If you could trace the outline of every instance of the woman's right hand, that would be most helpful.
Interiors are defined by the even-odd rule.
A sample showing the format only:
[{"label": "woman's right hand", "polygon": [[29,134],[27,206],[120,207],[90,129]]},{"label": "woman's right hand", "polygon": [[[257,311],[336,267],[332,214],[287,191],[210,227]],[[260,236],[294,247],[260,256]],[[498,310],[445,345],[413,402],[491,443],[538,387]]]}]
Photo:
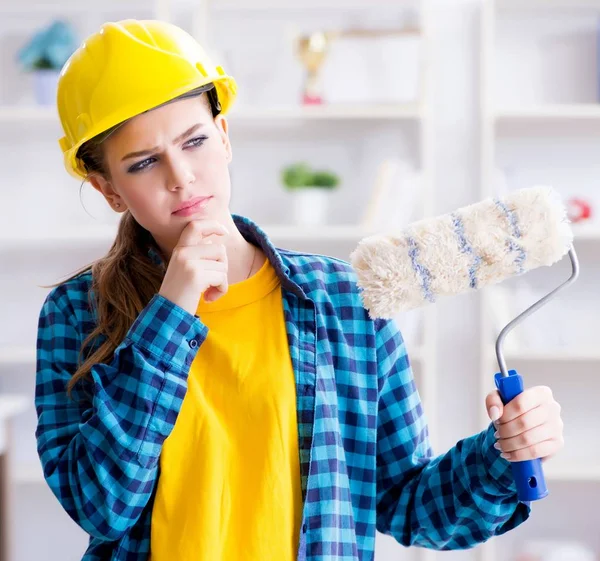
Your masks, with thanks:
[{"label": "woman's right hand", "polygon": [[213,302],[228,291],[228,266],[226,249],[222,239],[228,232],[225,226],[213,220],[191,220],[183,230],[177,244],[173,250],[159,293],[164,297],[187,311],[192,315],[196,314],[198,304],[202,293],[206,301]]}]

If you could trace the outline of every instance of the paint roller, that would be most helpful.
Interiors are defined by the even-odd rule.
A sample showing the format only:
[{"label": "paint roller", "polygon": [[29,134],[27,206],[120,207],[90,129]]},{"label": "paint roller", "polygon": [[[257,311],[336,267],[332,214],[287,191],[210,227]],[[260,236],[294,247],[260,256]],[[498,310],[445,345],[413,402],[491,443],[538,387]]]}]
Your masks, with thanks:
[{"label": "paint roller", "polygon": [[[405,311],[432,304],[441,296],[457,295],[498,283],[542,266],[550,266],[563,258],[568,252],[572,271],[570,277],[558,287],[535,303],[506,325],[497,338],[495,349],[500,372],[495,375],[495,383],[503,402],[508,403],[524,390],[523,380],[516,370],[508,370],[502,350],[504,339],[511,330],[577,279],[579,275],[579,264],[573,245],[573,236],[565,208],[558,193],[552,187],[540,186],[516,190],[504,197],[490,198],[438,217],[425,219],[411,224],[398,233],[372,235],[361,240],[350,256],[350,261],[357,275],[362,301],[372,318],[392,318]],[[519,499],[527,502],[545,497],[548,493],[540,459],[511,463]]]}]

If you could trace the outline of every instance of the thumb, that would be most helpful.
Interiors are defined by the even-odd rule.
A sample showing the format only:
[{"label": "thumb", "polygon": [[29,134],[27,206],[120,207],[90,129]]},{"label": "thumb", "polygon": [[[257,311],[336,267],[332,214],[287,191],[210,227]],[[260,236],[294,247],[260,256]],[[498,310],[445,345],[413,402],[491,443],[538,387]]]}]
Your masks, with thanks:
[{"label": "thumb", "polygon": [[493,422],[497,421],[501,417],[503,413],[503,404],[499,393],[496,389],[495,391],[489,393],[486,398],[486,407],[488,415]]}]

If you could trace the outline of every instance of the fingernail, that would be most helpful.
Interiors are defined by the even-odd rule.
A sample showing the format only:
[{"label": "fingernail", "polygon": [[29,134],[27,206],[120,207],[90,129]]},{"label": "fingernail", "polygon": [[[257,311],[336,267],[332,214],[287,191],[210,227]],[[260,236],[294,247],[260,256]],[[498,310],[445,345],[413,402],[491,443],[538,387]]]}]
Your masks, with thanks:
[{"label": "fingernail", "polygon": [[501,449],[500,444],[499,442],[495,442],[493,446],[494,446],[495,449],[499,450]]},{"label": "fingernail", "polygon": [[494,406],[493,405],[490,409],[489,414],[492,421],[497,421],[500,417],[500,411],[498,407]]},{"label": "fingernail", "polygon": [[496,439],[499,438],[499,431],[496,431],[494,434],[494,436]]},{"label": "fingernail", "polygon": [[505,452],[501,453],[500,456],[504,459],[508,459],[506,460],[510,459],[510,453],[503,453]]}]

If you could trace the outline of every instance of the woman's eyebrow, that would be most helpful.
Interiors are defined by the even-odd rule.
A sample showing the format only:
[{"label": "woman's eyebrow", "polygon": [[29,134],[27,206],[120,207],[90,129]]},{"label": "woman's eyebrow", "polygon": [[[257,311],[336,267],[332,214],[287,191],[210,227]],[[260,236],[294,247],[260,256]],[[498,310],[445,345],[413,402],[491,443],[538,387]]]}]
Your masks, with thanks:
[{"label": "woman's eyebrow", "polygon": [[[128,159],[138,157],[152,153],[158,150],[158,147],[155,147],[133,152],[132,152],[124,156],[121,161],[124,161]],[[186,137],[194,132],[199,128],[203,126],[203,123],[197,123],[178,136],[173,140],[173,144],[176,144],[183,140]]]}]

